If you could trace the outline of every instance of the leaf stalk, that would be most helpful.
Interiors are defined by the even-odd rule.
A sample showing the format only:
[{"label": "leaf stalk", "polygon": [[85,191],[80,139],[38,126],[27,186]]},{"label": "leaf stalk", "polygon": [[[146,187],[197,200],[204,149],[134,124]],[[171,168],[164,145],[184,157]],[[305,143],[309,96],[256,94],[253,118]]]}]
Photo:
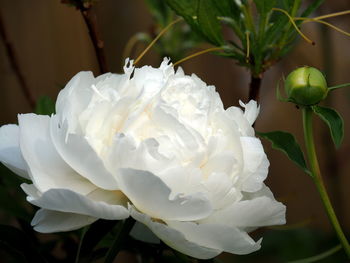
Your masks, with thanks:
[{"label": "leaf stalk", "polygon": [[339,240],[349,259],[350,259],[350,246],[341,227],[332,205],[329,197],[323,180],[321,174],[314,142],[312,120],[312,116],[313,110],[309,107],[304,107],[302,110],[303,114],[303,118],[304,136],[307,153],[311,174],[314,182],[319,193],[321,199],[325,208],[330,221],[337,235]]}]

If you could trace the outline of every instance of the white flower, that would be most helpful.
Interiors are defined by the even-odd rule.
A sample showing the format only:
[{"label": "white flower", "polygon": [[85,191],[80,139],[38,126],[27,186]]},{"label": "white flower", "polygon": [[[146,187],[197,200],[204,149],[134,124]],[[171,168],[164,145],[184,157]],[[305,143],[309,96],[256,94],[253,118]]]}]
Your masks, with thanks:
[{"label": "white flower", "polygon": [[243,105],[244,111],[237,107],[223,108],[222,102],[214,86],[208,86],[195,75],[185,76],[181,68],[175,73],[172,65],[166,58],[158,69],[147,66],[135,69],[127,62],[123,74],[107,74],[94,78],[91,72],[79,72],[59,94],[56,104],[56,114],[50,117],[31,114],[22,114],[18,116],[19,125],[3,125],[0,130],[0,160],[17,174],[29,178],[34,184],[23,184],[22,188],[28,195],[27,200],[40,208],[31,223],[38,232],[68,231],[90,224],[99,218],[114,220],[123,219],[129,216],[146,225],[164,242],[178,251],[197,258],[211,258],[224,251],[236,254],[246,254],[260,249],[261,240],[256,242],[246,233],[258,227],[285,223],[285,206],[275,200],[271,192],[263,183],[267,175],[269,163],[259,139],[254,136],[253,124],[259,111],[255,100]]}]

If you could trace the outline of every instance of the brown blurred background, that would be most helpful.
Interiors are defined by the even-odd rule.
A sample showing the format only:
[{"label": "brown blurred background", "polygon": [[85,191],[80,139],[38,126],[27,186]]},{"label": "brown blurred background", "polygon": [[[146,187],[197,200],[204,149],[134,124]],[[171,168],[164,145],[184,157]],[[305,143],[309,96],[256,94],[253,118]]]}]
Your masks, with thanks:
[{"label": "brown blurred background", "polygon": [[[0,12],[8,39],[17,55],[20,69],[29,88],[37,100],[43,94],[55,99],[59,91],[69,79],[79,71],[88,70],[98,73],[98,64],[88,33],[80,12],[71,7],[61,4],[59,0],[0,0]],[[283,60],[265,74],[261,94],[261,113],[255,128],[260,131],[285,130],[296,134],[298,141],[302,143],[301,112],[291,104],[278,102],[275,97],[275,87],[279,79],[298,66],[308,65],[317,67],[326,73],[330,85],[350,82],[350,38],[318,24],[308,23],[301,29],[317,43],[314,47],[300,40],[295,49]],[[317,228],[324,228],[327,232],[331,229],[314,186],[308,176],[304,174],[281,153],[271,149],[270,145],[264,142],[267,153],[271,163],[270,174],[267,183],[278,198],[287,205],[288,224],[308,223]],[[345,139],[343,145],[336,152],[333,146],[326,126],[318,121],[315,122],[321,167],[333,202],[342,223],[350,231],[350,201],[348,197],[350,185],[350,90],[342,89],[333,94],[327,102],[341,113],[345,120]],[[152,20],[143,0],[122,1],[108,0],[100,0],[95,8],[98,18],[99,29],[105,44],[105,49],[108,65],[112,72],[121,72],[122,62],[122,51],[129,38],[138,32],[147,31],[152,27]],[[206,54],[182,64],[187,74],[195,73],[208,83],[216,86],[226,106],[237,105],[239,99],[245,101],[248,93],[249,75],[247,71],[236,65],[234,61],[212,55]],[[0,124],[16,123],[17,113],[33,112],[23,93],[6,51],[4,39],[0,39],[0,85],[1,89]],[[350,9],[350,2],[345,0],[327,0],[315,15],[325,14]],[[330,22],[350,32],[350,15],[331,19]],[[158,66],[158,54],[150,52],[140,63]]]}]

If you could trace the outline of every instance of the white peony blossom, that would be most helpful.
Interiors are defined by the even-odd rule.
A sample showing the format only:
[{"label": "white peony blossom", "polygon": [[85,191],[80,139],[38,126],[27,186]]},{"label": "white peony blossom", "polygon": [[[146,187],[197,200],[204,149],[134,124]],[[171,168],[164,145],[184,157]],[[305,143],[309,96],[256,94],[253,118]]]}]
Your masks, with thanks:
[{"label": "white peony blossom", "polygon": [[148,66],[134,69],[127,61],[123,74],[107,74],[94,78],[91,72],[79,72],[59,94],[56,104],[56,114],[50,117],[33,114],[19,114],[18,119],[19,125],[3,125],[0,130],[0,161],[16,173],[31,180],[33,184],[23,184],[22,188],[26,193],[28,202],[40,207],[31,223],[38,232],[69,231],[90,224],[99,218],[113,220],[125,219],[130,216],[147,226],[154,234],[171,247],[185,254],[202,259],[211,258],[224,251],[236,254],[247,254],[259,249],[261,241],[255,241],[246,233],[258,227],[285,223],[285,206],[275,200],[268,187],[263,182],[267,176],[269,164],[260,141],[255,135],[252,126],[260,110],[255,100],[246,104],[240,103],[244,111],[237,107],[224,108],[221,100],[214,86],[208,86],[195,75],[189,76],[184,74],[181,68],[176,71],[165,58],[159,69]]}]

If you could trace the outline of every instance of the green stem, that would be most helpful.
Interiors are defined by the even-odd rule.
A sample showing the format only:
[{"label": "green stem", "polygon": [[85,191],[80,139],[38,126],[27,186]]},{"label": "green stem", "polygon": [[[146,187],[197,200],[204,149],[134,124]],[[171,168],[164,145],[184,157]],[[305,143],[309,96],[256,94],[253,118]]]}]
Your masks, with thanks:
[{"label": "green stem", "polygon": [[339,251],[342,247],[340,244],[320,254],[310,257],[298,260],[287,262],[290,263],[310,263],[319,261],[334,254]]},{"label": "green stem", "polygon": [[80,254],[82,245],[83,244],[83,240],[88,229],[88,226],[87,226],[83,228],[80,239],[78,247],[76,256],[75,263],[78,263],[79,261]]},{"label": "green stem", "polygon": [[320,195],[321,199],[326,210],[327,214],[340,241],[349,259],[350,257],[350,246],[343,232],[333,208],[326,189],[322,178],[318,162],[315,146],[313,135],[312,118],[312,109],[309,107],[303,107],[303,116],[304,136],[308,157],[310,168],[314,182]]},{"label": "green stem", "polygon": [[116,237],[110,249],[108,250],[104,263],[112,263],[117,255],[121,249],[122,245],[135,223],[135,220],[130,217],[124,221],[119,221]]},{"label": "green stem", "polygon": [[346,84],[342,84],[334,86],[328,88],[330,91],[333,90],[345,87],[349,87],[350,85],[350,83],[344,83]]}]

